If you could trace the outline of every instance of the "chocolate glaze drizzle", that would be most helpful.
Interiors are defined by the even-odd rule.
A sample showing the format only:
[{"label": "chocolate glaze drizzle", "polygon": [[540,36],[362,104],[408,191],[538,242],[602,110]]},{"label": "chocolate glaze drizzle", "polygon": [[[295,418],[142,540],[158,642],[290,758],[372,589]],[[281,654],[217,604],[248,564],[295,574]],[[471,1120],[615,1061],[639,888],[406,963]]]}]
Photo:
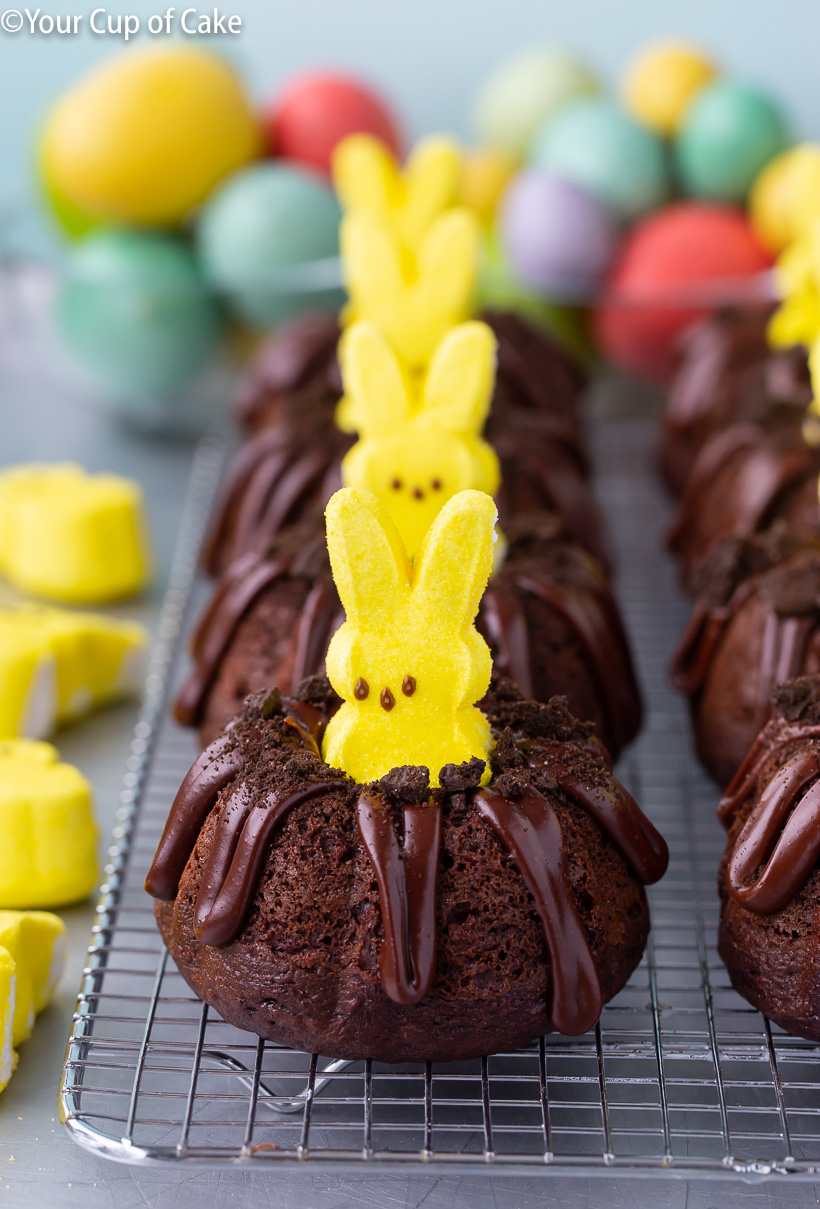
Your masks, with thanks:
[{"label": "chocolate glaze drizzle", "polygon": [[[711,665],[728,625],[757,590],[758,580],[754,577],[739,585],[725,605],[712,607],[703,601],[698,601],[683,634],[671,666],[672,681],[677,690],[695,696],[703,687]],[[783,615],[773,607],[766,618],[757,676],[755,731],[764,726],[772,714],[771,693],[777,684],[800,674],[804,669],[809,645],[820,621],[818,613],[796,616]]]},{"label": "chocolate glaze drizzle", "polygon": [[[270,795],[261,801],[253,802],[246,782],[238,779],[245,764],[230,731],[203,753],[180,788],[145,884],[150,894],[170,901],[209,812],[215,807],[222,791],[235,782],[223,799],[195,904],[194,931],[202,944],[227,945],[241,932],[275,829],[293,806],[348,784],[318,764],[318,744],[323,716],[314,707],[289,699],[276,699],[292,730],[294,744],[317,755],[317,771],[323,769],[323,776],[283,796]],[[510,795],[495,787],[469,791],[468,799],[509,852],[533,899],[534,909],[540,918],[553,981],[549,1015],[555,1029],[577,1036],[597,1021],[603,1003],[592,950],[575,903],[561,822],[550,801],[532,785]],[[430,992],[436,975],[436,887],[446,791],[435,792],[426,802],[403,802],[403,841],[398,842],[391,811],[381,794],[361,787],[356,803],[357,826],[378,882],[383,933],[379,975],[386,995],[399,1004],[416,1004]],[[545,770],[560,792],[587,812],[619,849],[643,885],[658,879],[665,871],[668,858],[665,842],[629,795],[608,773],[589,783],[573,772],[566,761],[565,744],[542,738],[520,739],[518,748],[531,768]]]},{"label": "chocolate glaze drizzle", "polygon": [[385,992],[395,1003],[417,1004],[432,988],[436,966],[436,892],[442,817],[442,802],[433,796],[424,804],[406,803],[403,807],[403,844],[399,844],[388,807],[383,798],[367,792],[359,795],[356,804],[356,815],[359,834],[373,866],[379,889],[384,937],[380,958],[380,979]]},{"label": "chocolate glaze drizzle", "polygon": [[262,431],[245,444],[234,461],[214,512],[214,518],[204,545],[202,565],[207,574],[215,575],[240,556],[259,549],[278,535],[286,523],[294,521],[305,506],[310,502],[323,506],[341,484],[340,467],[341,457],[351,442],[341,434],[333,434],[332,438],[306,444],[284,429],[276,428]]},{"label": "chocolate glaze drizzle", "polygon": [[734,511],[730,528],[732,533],[748,536],[762,527],[778,497],[790,486],[816,470],[817,457],[815,452],[801,442],[779,450],[768,442],[765,430],[756,425],[738,424],[715,436],[702,450],[690,473],[679,509],[668,535],[668,547],[674,551],[684,553],[697,528],[703,498],[715,479],[736,456],[745,455],[732,494]]},{"label": "chocolate glaze drizzle", "polygon": [[734,900],[758,914],[768,914],[782,909],[791,901],[808,878],[820,852],[820,762],[812,749],[803,749],[794,754],[774,775],[764,788],[738,836],[728,863],[726,877],[729,892]]},{"label": "chocolate glaze drizzle", "polygon": [[532,897],[540,921],[549,959],[552,984],[550,1019],[556,1030],[567,1035],[580,1035],[595,1025],[601,1014],[603,1000],[594,957],[573,896],[569,889],[569,871],[561,825],[548,800],[533,788],[514,801],[490,790],[479,791],[472,800],[510,854]]},{"label": "chocolate glaze drizzle", "polygon": [[488,635],[497,652],[495,666],[499,673],[513,679],[526,697],[534,697],[528,627],[521,599],[529,593],[544,601],[561,615],[575,634],[596,687],[609,734],[620,747],[629,742],[639,730],[641,718],[640,697],[634,678],[623,626],[607,585],[582,560],[576,559],[572,570],[579,583],[562,583],[555,577],[534,573],[516,573],[491,580],[483,598],[481,615]]}]

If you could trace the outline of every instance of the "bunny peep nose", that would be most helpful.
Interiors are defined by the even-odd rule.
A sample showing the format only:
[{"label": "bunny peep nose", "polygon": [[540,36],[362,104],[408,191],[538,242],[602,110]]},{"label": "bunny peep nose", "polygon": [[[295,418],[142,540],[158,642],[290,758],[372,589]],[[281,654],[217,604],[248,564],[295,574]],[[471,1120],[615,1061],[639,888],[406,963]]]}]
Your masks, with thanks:
[{"label": "bunny peep nose", "polygon": [[433,786],[438,786],[440,768],[477,758],[486,762],[485,780],[489,778],[489,754],[492,744],[489,723],[474,704],[487,691],[492,667],[489,650],[473,624],[492,566],[496,507],[484,492],[466,489],[449,499],[433,521],[412,562],[396,526],[379,498],[367,491],[344,487],[333,496],[326,511],[329,560],[347,619],[331,640],[326,662],[328,678],[345,703],[327,725],[323,747],[324,760],[365,785],[398,767],[426,766]]},{"label": "bunny peep nose", "polygon": [[475,489],[491,495],[497,490],[500,474],[496,454],[480,435],[488,412],[494,383],[496,342],[490,327],[480,322],[467,322],[451,330],[437,347],[426,375],[417,383],[411,382],[381,332],[373,324],[360,322],[346,332],[339,347],[347,407],[345,415],[360,439],[344,458],[342,473],[344,485],[374,492],[385,505],[397,527],[407,553],[413,557],[444,503],[462,490]]}]

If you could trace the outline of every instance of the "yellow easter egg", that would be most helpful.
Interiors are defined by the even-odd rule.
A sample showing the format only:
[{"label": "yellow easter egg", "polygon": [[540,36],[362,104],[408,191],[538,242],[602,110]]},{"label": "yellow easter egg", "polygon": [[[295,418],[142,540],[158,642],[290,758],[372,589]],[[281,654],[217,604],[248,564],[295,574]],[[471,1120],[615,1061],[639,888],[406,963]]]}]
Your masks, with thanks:
[{"label": "yellow easter egg", "polygon": [[513,157],[505,151],[488,147],[479,147],[465,152],[462,163],[460,203],[475,212],[483,224],[489,226],[493,221],[501,199],[517,169],[517,164]]},{"label": "yellow easter egg", "polygon": [[695,47],[683,42],[670,41],[658,43],[646,48],[629,65],[623,81],[622,94],[626,108],[635,118],[663,136],[670,137],[677,132],[690,105],[699,91],[717,75],[717,66],[709,57]]},{"label": "yellow easter egg", "polygon": [[805,142],[782,153],[769,162],[756,179],[749,198],[749,213],[752,226],[761,243],[772,253],[779,253],[820,215],[820,145]]},{"label": "yellow easter egg", "polygon": [[42,174],[54,190],[85,215],[114,221],[150,225],[176,225],[205,198],[222,178],[256,156],[260,147],[259,126],[238,79],[228,63],[211,53],[188,47],[132,52],[109,60],[89,73],[57,102],[46,124],[40,147]]}]

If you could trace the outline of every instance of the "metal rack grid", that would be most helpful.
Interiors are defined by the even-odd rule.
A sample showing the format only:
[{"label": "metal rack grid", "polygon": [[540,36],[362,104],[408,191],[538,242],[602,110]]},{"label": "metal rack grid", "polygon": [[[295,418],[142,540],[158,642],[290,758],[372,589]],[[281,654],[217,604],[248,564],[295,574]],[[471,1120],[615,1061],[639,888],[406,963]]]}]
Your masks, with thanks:
[{"label": "metal rack grid", "polygon": [[653,423],[645,416],[621,416],[597,423],[598,487],[615,538],[620,564],[619,591],[634,641],[647,707],[647,726],[618,772],[669,840],[672,858],[666,879],[650,890],[653,930],[645,958],[624,991],[608,1005],[596,1030],[579,1040],[550,1035],[525,1049],[469,1063],[404,1066],[332,1062],[263,1042],[230,1026],[192,995],[163,949],[141,884],[172,796],[195,753],[192,737],[167,720],[167,696],[177,677],[192,599],[196,599],[195,556],[222,455],[217,445],[204,445],[196,462],[174,571],[129,760],[101,898],[67,1052],[61,1092],[62,1117],[77,1142],[110,1158],[131,1163],[232,1164],[413,1171],[475,1170],[528,1174],[720,1176],[727,1178],[820,1178],[820,1047],[783,1034],[735,995],[714,949],[717,914],[715,875],[723,838],[715,819],[716,793],[692,760],[686,706],[667,686],[666,665],[688,610],[675,585],[674,567],[659,553],[668,508],[651,470]]}]

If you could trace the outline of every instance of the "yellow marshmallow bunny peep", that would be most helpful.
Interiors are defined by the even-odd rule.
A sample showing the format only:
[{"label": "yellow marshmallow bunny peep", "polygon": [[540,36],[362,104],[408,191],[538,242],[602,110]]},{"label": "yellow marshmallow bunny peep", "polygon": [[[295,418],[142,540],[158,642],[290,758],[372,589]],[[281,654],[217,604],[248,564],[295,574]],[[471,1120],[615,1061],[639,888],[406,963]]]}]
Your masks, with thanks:
[{"label": "yellow marshmallow bunny peep", "polygon": [[370,134],[352,134],[335,148],[332,165],[334,185],[343,210],[369,212],[395,230],[407,248],[415,254],[432,222],[455,203],[460,189],[462,170],[461,157],[457,144],[445,136],[434,136],[421,140],[412,151],[402,171],[388,147]]},{"label": "yellow marshmallow bunny peep", "polygon": [[432,786],[438,786],[441,767],[478,757],[487,763],[492,740],[486,718],[473,704],[486,693],[491,673],[490,651],[473,624],[492,566],[496,508],[490,496],[473,490],[461,492],[444,505],[428,532],[414,561],[409,560],[396,528],[380,501],[369,492],[343,488],[333,496],[326,511],[328,548],[334,577],[347,619],[331,640],[326,662],[328,678],[345,703],[327,725],[322,757],[361,783],[376,780],[397,766],[420,765],[429,768]]},{"label": "yellow marshmallow bunny peep", "polygon": [[423,369],[448,329],[468,318],[473,313],[478,267],[478,220],[469,210],[457,207],[440,214],[426,230],[415,254],[410,253],[393,227],[370,210],[354,210],[344,217],[340,230],[341,255],[349,302],[342,317],[346,326],[359,319],[374,321],[411,372]]},{"label": "yellow marshmallow bunny peep", "polygon": [[410,558],[414,556],[423,538],[444,503],[459,491],[473,488],[491,495],[498,489],[500,474],[497,455],[480,436],[490,405],[494,382],[496,339],[487,324],[471,321],[453,328],[439,344],[419,390],[410,382],[377,326],[363,322],[355,325],[342,336],[339,353],[346,395],[361,438],[342,461],[343,484],[372,491],[388,509]]}]

